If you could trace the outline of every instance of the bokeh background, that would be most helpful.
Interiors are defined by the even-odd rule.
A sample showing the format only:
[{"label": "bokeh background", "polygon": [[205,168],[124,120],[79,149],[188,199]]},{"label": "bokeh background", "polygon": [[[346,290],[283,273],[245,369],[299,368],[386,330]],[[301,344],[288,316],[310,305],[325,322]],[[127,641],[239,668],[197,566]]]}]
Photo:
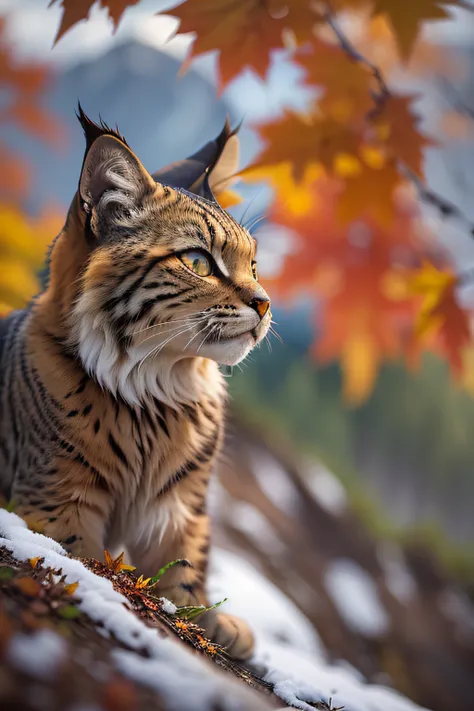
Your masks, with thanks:
[{"label": "bokeh background", "polygon": [[[443,357],[424,353],[416,370],[395,359],[382,364],[372,385],[361,397],[347,398],[340,362],[321,365],[313,355],[322,334],[321,303],[309,286],[295,298],[276,297],[274,311],[278,335],[227,376],[232,399],[225,458],[211,499],[217,542],[252,562],[302,610],[319,635],[327,657],[355,669],[367,679],[391,685],[425,706],[442,711],[471,711],[474,707],[474,382],[469,370],[455,381]],[[52,49],[62,10],[44,0],[2,0],[0,147],[0,256],[1,260],[0,301],[2,310],[21,307],[40,287],[45,251],[59,229],[76,188],[83,152],[83,137],[75,116],[78,98],[87,114],[117,125],[150,172],[189,154],[219,133],[227,114],[234,125],[241,121],[241,168],[251,162],[262,146],[255,124],[279,118],[285,109],[303,110],[313,96],[286,52],[276,53],[265,82],[248,69],[217,95],[215,55],[199,57],[183,76],[177,76],[191,40],[189,36],[173,37],[177,21],[153,14],[174,4],[145,0],[127,11],[114,36],[106,12],[94,4],[88,20],[77,25]],[[435,206],[419,202],[420,221],[431,236],[433,248],[445,250],[454,266],[466,273],[474,264],[474,243],[467,224],[474,223],[474,15],[466,9],[457,9],[443,22],[424,23],[417,55],[407,67],[390,60],[391,49],[383,32],[372,36],[373,49],[388,72],[391,86],[401,91],[417,91],[423,131],[437,141],[423,152],[427,186],[460,209],[466,219],[456,220]],[[235,184],[244,201],[230,210],[238,217],[261,218],[254,231],[259,243],[259,271],[270,291],[280,277],[286,258],[298,249],[298,234],[273,223],[267,213],[273,196],[268,185],[243,182]],[[350,36],[368,42],[363,24],[355,17],[346,22]],[[474,292],[467,283],[460,298],[467,306],[474,304]]]}]

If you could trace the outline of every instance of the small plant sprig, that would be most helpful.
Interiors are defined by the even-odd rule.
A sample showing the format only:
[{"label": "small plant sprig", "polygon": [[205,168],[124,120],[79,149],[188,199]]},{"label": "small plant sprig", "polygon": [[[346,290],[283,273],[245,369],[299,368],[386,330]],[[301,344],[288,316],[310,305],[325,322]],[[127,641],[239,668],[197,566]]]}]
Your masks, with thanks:
[{"label": "small plant sprig", "polygon": [[190,606],[186,606],[178,607],[175,615],[181,619],[185,620],[189,622],[208,611],[218,608],[226,602],[228,598],[224,598],[224,599],[212,605],[208,606],[200,605]]},{"label": "small plant sprig", "polygon": [[184,567],[193,567],[191,563],[186,559],[177,559],[168,563],[161,568],[156,575],[148,578],[144,578],[144,576],[140,575],[135,584],[135,589],[150,589],[157,585],[160,581],[164,574],[171,568],[177,565]]}]

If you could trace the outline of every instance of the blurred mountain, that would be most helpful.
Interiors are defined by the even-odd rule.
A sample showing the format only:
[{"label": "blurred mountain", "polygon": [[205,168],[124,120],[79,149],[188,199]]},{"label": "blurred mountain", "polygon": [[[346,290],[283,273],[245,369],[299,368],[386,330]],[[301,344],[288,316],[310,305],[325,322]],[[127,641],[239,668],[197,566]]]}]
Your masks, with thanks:
[{"label": "blurred mountain", "polygon": [[152,171],[172,161],[183,158],[214,136],[221,130],[227,111],[233,119],[233,112],[228,102],[216,99],[215,87],[193,70],[181,77],[177,77],[181,65],[178,60],[148,45],[130,40],[117,45],[101,56],[85,61],[58,73],[43,101],[44,108],[52,112],[64,125],[66,134],[63,147],[53,149],[11,128],[6,138],[11,149],[25,156],[33,167],[33,185],[27,208],[33,212],[46,203],[69,204],[76,190],[84,149],[82,131],[75,116],[78,99],[88,115],[96,121],[100,116],[110,125],[117,126],[148,169]]}]

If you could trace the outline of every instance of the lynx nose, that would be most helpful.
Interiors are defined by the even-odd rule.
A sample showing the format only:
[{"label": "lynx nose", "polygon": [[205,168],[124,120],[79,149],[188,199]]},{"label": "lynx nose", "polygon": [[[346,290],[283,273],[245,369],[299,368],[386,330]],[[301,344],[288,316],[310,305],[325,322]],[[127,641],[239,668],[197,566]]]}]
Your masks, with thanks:
[{"label": "lynx nose", "polygon": [[261,319],[265,316],[270,306],[270,300],[266,297],[257,297],[259,298],[254,298],[247,304],[257,312]]}]

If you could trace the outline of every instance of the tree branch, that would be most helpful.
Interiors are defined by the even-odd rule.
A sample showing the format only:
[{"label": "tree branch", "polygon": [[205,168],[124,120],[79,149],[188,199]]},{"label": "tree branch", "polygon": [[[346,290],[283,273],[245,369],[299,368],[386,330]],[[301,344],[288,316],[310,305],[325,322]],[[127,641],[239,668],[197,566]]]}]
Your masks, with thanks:
[{"label": "tree branch", "polygon": [[[374,110],[367,115],[369,119],[376,113],[382,110],[385,102],[392,95],[380,68],[365,57],[357,50],[338,25],[331,7],[327,4],[324,18],[336,37],[342,50],[354,61],[366,67],[373,76],[379,90],[371,93],[374,101]],[[399,160],[398,165],[400,172],[415,186],[420,201],[435,208],[443,219],[447,218],[456,220],[468,233],[470,237],[474,239],[474,223],[470,221],[459,207],[430,189],[418,175],[403,162]]]}]

